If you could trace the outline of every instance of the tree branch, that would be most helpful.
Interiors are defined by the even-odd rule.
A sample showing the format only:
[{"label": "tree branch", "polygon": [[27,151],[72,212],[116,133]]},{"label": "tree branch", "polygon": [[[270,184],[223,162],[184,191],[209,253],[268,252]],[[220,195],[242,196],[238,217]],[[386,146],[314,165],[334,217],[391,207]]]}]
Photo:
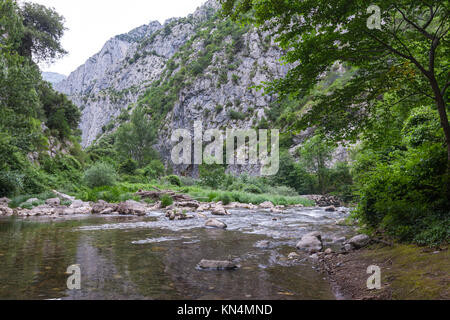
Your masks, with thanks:
[{"label": "tree branch", "polygon": [[[427,38],[431,40],[435,39],[434,38],[433,35],[432,35],[426,31],[426,30],[419,26],[415,23],[407,18],[403,11],[402,11],[395,5],[394,4],[395,9],[401,14],[404,20],[416,29],[421,33]],[[434,14],[432,17],[434,18]],[[430,22],[431,24],[431,21]]]}]

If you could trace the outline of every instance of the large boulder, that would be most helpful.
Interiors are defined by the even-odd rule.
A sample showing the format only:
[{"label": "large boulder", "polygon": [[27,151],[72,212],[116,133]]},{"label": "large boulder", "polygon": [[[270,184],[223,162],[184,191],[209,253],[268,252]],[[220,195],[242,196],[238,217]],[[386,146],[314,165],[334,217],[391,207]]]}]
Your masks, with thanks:
[{"label": "large boulder", "polygon": [[29,199],[24,203],[31,204],[32,204],[32,203],[40,201],[39,199],[35,198],[31,198]]},{"label": "large boulder", "polygon": [[209,203],[204,203],[200,204],[196,211],[199,212],[209,211],[211,207],[211,204]]},{"label": "large boulder", "polygon": [[228,211],[221,205],[219,204],[217,204],[211,208],[211,213],[212,215],[216,215],[221,216],[230,215]]},{"label": "large boulder", "polygon": [[75,197],[70,196],[63,193],[61,193],[55,190],[51,191],[59,198],[64,200],[72,202],[76,200]]},{"label": "large boulder", "polygon": [[205,224],[206,227],[210,227],[214,228],[225,229],[227,228],[227,225],[223,222],[216,219],[209,219]]},{"label": "large boulder", "polygon": [[110,204],[102,200],[97,201],[99,202],[93,204],[92,207],[92,213],[95,214],[100,214],[105,210],[111,206]]},{"label": "large boulder", "polygon": [[198,268],[202,269],[217,270],[232,270],[237,269],[240,267],[239,266],[231,261],[225,261],[207,260],[203,260],[198,264]]},{"label": "large boulder", "polygon": [[59,206],[61,202],[62,201],[58,198],[50,198],[52,199],[48,199],[44,202],[48,205],[51,206]]},{"label": "large boulder", "polygon": [[186,208],[191,208],[195,209],[199,208],[200,204],[198,201],[184,201],[180,202],[176,202],[175,206],[177,207]]},{"label": "large boulder", "polygon": [[354,237],[347,241],[346,243],[356,249],[359,249],[364,247],[368,245],[370,241],[370,240],[369,236],[361,234]]},{"label": "large boulder", "polygon": [[268,201],[262,203],[258,206],[261,208],[266,209],[270,209],[275,208],[274,204],[272,202]]},{"label": "large boulder", "polygon": [[319,252],[323,249],[323,245],[320,233],[316,232],[305,234],[302,238],[297,244],[296,247],[300,250],[301,250],[305,251],[309,253],[314,253]]},{"label": "large boulder", "polygon": [[33,208],[33,209],[25,211],[27,217],[28,216],[32,216],[30,217],[37,216],[45,216],[54,215],[55,213],[56,208],[46,205],[42,205],[38,206]]},{"label": "large boulder", "polygon": [[81,208],[83,208],[90,207],[90,206],[89,202],[85,202],[80,200],[76,200],[71,203],[70,208],[76,209]]},{"label": "large boulder", "polygon": [[3,205],[0,204],[0,216],[12,216],[14,213],[14,211],[7,206]]},{"label": "large boulder", "polygon": [[143,216],[146,214],[147,210],[146,206],[138,202],[132,200],[128,200],[128,201],[120,203],[118,206],[117,211],[119,214],[126,215],[132,215]]},{"label": "large boulder", "polygon": [[0,205],[8,206],[8,204],[12,201],[8,198],[4,197],[2,198],[0,198]]}]

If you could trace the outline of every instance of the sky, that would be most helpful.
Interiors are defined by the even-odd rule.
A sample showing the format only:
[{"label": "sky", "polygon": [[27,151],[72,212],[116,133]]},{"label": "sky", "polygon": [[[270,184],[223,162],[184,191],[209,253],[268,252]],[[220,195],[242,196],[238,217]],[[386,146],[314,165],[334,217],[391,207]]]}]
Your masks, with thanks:
[{"label": "sky", "polygon": [[62,39],[63,48],[70,53],[50,66],[44,65],[40,66],[42,70],[68,75],[94,54],[101,50],[105,42],[116,35],[126,33],[137,27],[156,20],[162,24],[167,19],[174,17],[184,17],[193,12],[207,0],[32,0],[32,2],[55,8],[57,12],[64,16],[66,20],[65,25],[68,29]]}]

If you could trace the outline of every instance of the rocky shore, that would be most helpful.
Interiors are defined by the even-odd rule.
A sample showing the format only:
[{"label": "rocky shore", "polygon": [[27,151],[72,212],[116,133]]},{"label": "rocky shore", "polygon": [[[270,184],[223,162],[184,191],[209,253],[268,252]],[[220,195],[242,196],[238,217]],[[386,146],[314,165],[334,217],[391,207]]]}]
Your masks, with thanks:
[{"label": "rocky shore", "polygon": [[[160,210],[166,210],[167,216],[171,220],[182,220],[194,217],[185,213],[196,213],[202,216],[202,212],[210,211],[212,215],[219,216],[225,216],[230,214],[228,210],[233,209],[247,209],[251,210],[262,209],[269,210],[273,213],[280,213],[289,207],[285,206],[276,206],[269,201],[256,205],[233,202],[225,205],[221,202],[217,202],[205,203],[194,200],[187,195],[177,194],[169,190],[164,191],[139,191],[135,195],[143,199],[151,199],[155,202],[150,204],[144,201],[139,201],[129,200],[116,204],[108,203],[102,200],[95,202],[85,202],[57,191],[53,191],[56,197],[46,200],[45,203],[39,204],[39,199],[31,198],[26,201],[27,208],[18,207],[13,209],[9,207],[10,199],[6,198],[0,199],[0,216],[18,216],[25,217],[48,216],[52,217],[63,216],[96,214],[103,215],[114,215],[112,214],[143,216],[151,211]],[[318,206],[323,206],[328,205],[327,211],[336,211],[335,205],[342,204],[337,199],[324,196],[305,196],[309,199],[315,200]],[[160,195],[169,194],[176,201],[171,205],[164,208],[159,200]],[[304,207],[301,205],[297,205],[293,207]]]}]

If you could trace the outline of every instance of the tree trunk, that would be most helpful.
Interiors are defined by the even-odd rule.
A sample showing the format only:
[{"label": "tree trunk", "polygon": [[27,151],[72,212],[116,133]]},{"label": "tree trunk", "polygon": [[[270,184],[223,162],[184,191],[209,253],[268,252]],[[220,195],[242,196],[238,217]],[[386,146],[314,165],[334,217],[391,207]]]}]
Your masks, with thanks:
[{"label": "tree trunk", "polygon": [[433,89],[435,96],[436,103],[440,119],[441,126],[444,132],[447,149],[447,167],[446,174],[444,178],[444,186],[446,195],[449,203],[450,203],[450,125],[447,113],[446,104],[443,94],[440,90],[439,85],[434,77],[431,81],[431,85]]}]

